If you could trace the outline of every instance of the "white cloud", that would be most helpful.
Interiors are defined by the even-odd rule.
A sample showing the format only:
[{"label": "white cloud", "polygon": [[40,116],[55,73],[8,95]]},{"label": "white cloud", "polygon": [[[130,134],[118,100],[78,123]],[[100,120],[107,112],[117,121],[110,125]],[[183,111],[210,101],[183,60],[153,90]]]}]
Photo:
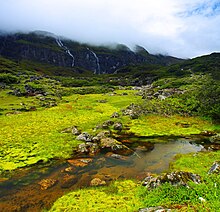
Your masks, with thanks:
[{"label": "white cloud", "polygon": [[[165,53],[176,56],[183,57],[191,57],[220,50],[220,31],[218,27],[220,20],[217,9],[214,15],[209,17],[207,14],[211,13],[214,7],[214,4],[218,6],[219,1],[213,0],[211,5],[209,0],[136,0],[45,0],[0,0],[0,29],[9,31],[24,30],[22,31],[41,30],[48,31],[74,39],[79,41],[97,43],[97,44],[118,42],[126,44],[130,46],[136,44],[142,45],[148,50],[153,53]],[[204,12],[192,12],[199,8]]]}]

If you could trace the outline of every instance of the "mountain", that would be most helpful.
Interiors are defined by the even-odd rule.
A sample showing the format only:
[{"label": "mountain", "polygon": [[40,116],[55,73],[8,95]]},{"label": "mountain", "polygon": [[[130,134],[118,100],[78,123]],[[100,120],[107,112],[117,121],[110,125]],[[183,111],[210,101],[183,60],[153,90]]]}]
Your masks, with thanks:
[{"label": "mountain", "polygon": [[[69,71],[76,73],[90,72],[95,74],[114,73],[124,67],[128,66],[144,64],[152,64],[165,66],[178,63],[182,61],[182,59],[169,56],[159,55],[153,55],[149,53],[141,46],[136,46],[135,51],[133,51],[124,45],[118,44],[113,47],[103,46],[93,46],[88,44],[84,44],[63,38],[47,32],[41,32],[38,31],[26,34],[25,33],[5,34],[0,35],[0,56],[10,59],[19,63],[27,63],[48,65],[50,66],[68,68]],[[63,73],[56,73],[61,75]]]}]

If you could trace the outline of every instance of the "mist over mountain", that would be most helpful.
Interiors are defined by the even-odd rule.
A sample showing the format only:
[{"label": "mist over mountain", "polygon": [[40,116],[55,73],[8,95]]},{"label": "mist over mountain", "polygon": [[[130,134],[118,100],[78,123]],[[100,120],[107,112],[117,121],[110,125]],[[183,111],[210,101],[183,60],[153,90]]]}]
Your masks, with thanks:
[{"label": "mist over mountain", "polygon": [[159,55],[152,55],[143,47],[137,45],[133,50],[122,44],[117,44],[110,46],[94,46],[94,45],[76,42],[49,32],[40,31],[37,31],[26,34],[27,33],[3,34],[0,35],[0,55],[7,58],[20,62],[29,60],[34,62],[69,68],[74,72],[80,72],[89,71],[95,74],[113,73],[117,72],[120,68],[132,65],[149,64],[162,65],[164,66],[174,64],[183,60],[181,59],[169,56]]}]

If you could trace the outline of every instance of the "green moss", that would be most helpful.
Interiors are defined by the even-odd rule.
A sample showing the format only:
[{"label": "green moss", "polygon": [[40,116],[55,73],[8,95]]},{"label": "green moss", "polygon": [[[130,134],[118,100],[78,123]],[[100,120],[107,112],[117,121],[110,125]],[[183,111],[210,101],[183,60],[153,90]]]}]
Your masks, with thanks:
[{"label": "green moss", "polygon": [[[126,96],[118,95],[114,96],[98,94],[80,95],[74,95],[64,98],[64,101],[68,101],[70,103],[63,103],[56,107],[29,112],[16,115],[4,116],[0,116],[0,152],[1,156],[0,169],[5,170],[10,170],[36,163],[39,161],[47,161],[53,158],[69,158],[73,150],[79,143],[72,134],[62,133],[60,132],[64,129],[71,126],[77,126],[82,130],[93,134],[94,127],[110,118],[111,114],[130,104],[132,99],[135,103],[141,98],[130,93],[130,95]],[[8,96],[4,93],[2,100],[4,103],[3,108],[8,106],[13,103],[16,105],[22,100],[28,100],[23,97]],[[97,101],[102,99],[106,99],[107,103],[101,103]]]},{"label": "green moss", "polygon": [[185,135],[198,134],[205,130],[215,130],[217,126],[213,125],[208,121],[202,119],[198,117],[186,117],[175,115],[177,116],[172,116],[166,117],[168,116],[152,115],[146,115],[148,116],[143,116],[138,119],[134,120],[131,121],[130,126],[130,132],[137,134],[135,135],[146,136],[158,136],[171,135],[178,136]]},{"label": "green moss", "polygon": [[72,192],[62,197],[56,201],[50,211],[58,212],[59,211],[95,211],[123,211],[136,211],[142,206],[143,206],[137,194],[138,188],[137,184],[130,180],[125,181],[113,183],[110,187],[84,189]]}]

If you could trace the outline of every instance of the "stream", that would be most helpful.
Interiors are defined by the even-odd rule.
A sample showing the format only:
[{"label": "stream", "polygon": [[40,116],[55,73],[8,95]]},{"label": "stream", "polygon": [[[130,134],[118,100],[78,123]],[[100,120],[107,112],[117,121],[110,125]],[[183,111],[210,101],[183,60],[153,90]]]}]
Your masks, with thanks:
[{"label": "stream", "polygon": [[[209,147],[203,145],[203,139],[191,137],[187,138],[176,138],[168,137],[152,138],[133,137],[129,138],[121,138],[121,141],[133,150],[133,154],[126,155],[119,157],[115,154],[107,152],[101,152],[97,155],[93,157],[82,155],[74,157],[68,160],[56,160],[52,161],[48,164],[39,164],[31,167],[18,170],[7,180],[0,182],[0,212],[21,211],[30,211],[32,212],[50,208],[55,200],[68,192],[80,188],[89,187],[92,179],[98,178],[106,182],[107,186],[112,180],[125,179],[131,179],[142,180],[150,173],[158,174],[169,169],[169,164],[173,161],[176,154],[184,154],[194,152],[198,152]],[[52,185],[45,188],[43,184],[45,179],[52,179]]]}]

